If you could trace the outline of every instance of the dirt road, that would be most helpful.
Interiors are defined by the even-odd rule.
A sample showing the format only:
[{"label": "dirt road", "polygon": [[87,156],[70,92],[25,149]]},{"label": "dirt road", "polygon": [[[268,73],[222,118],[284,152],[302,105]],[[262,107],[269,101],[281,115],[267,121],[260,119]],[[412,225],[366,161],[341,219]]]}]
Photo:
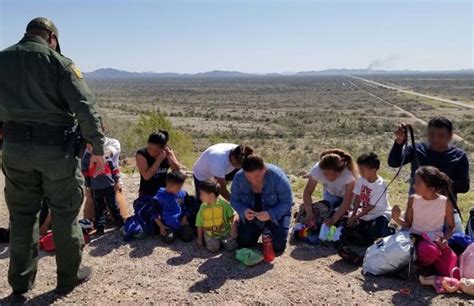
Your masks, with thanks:
[{"label": "dirt road", "polygon": [[[420,118],[419,118],[414,114],[402,108],[397,105],[386,100],[362,88],[353,82],[349,81],[348,81],[350,85],[367,94],[388,105],[390,105],[398,110],[403,113],[407,115],[415,121],[420,123],[424,125],[425,125],[429,124],[424,120]],[[470,144],[470,142],[469,142],[462,137],[457,134],[453,134],[453,139],[457,141],[461,141]],[[353,78],[362,80],[363,81],[369,81],[361,78],[354,77]],[[370,80],[369,83],[371,82]]]},{"label": "dirt road", "polygon": [[427,98],[446,103],[452,104],[457,106],[461,106],[467,108],[474,109],[474,105],[472,105],[459,101],[455,101],[443,98],[433,96],[420,93],[409,90],[399,88],[399,87],[392,86],[377,82],[363,78],[354,76],[349,76],[351,77],[368,83],[371,84],[383,87],[389,89],[396,90],[405,93],[421,97]]}]

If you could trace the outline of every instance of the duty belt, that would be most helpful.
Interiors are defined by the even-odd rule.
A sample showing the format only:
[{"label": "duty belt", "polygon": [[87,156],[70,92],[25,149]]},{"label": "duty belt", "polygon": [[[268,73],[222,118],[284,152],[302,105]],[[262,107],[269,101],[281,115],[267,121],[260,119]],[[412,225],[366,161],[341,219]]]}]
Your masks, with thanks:
[{"label": "duty belt", "polygon": [[54,126],[43,124],[24,124],[12,122],[5,122],[3,125],[3,137],[5,141],[12,143],[28,143],[36,145],[49,145],[53,146],[64,145],[66,142],[69,134],[73,128],[72,126]]}]

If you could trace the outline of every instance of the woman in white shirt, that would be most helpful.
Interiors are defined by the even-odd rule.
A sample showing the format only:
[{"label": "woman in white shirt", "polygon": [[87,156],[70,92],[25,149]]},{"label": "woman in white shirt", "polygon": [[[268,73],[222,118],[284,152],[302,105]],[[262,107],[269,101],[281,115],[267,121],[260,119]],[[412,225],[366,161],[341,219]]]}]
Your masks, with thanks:
[{"label": "woman in white shirt", "polygon": [[314,224],[315,218],[312,196],[318,183],[323,184],[323,199],[330,204],[332,212],[334,212],[333,216],[324,222],[329,226],[336,224],[347,212],[350,208],[352,198],[352,194],[355,184],[355,180],[357,176],[357,167],[351,155],[344,151],[339,149],[334,149],[323,152],[320,156],[320,160],[313,167],[310,172],[310,176],[304,190],[303,199],[305,209],[307,216],[306,220],[308,224]]},{"label": "woman in white shirt", "polygon": [[254,153],[253,148],[243,144],[239,145],[228,143],[220,143],[211,146],[203,152],[193,167],[194,181],[196,189],[196,198],[199,199],[198,189],[197,189],[200,182],[213,178],[218,182],[221,187],[220,190],[221,195],[228,201],[230,201],[230,193],[227,188],[227,182],[232,181],[235,174],[241,167],[242,162],[244,158]]}]

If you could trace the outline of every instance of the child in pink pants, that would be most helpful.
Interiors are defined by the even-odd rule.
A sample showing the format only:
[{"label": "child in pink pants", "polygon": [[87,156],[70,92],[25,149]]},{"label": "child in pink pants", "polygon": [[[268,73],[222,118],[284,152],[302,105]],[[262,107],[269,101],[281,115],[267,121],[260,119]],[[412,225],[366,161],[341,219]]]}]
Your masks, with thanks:
[{"label": "child in pink pants", "polygon": [[427,237],[423,237],[423,240],[418,243],[417,248],[418,263],[424,267],[433,265],[438,273],[439,276],[451,276],[452,271],[457,265],[457,256],[448,245],[440,246]]},{"label": "child in pink pants", "polygon": [[[454,210],[450,200],[442,194],[449,194],[450,186],[450,181],[446,174],[440,172],[437,168],[429,166],[424,166],[419,168],[416,172],[414,188],[415,194],[410,197],[408,202],[404,220],[400,218],[401,214],[400,208],[396,205],[392,210],[392,218],[403,227],[409,228],[412,233],[420,235],[424,238],[417,246],[418,263],[422,266],[429,266],[434,265],[439,276],[450,276],[453,269],[457,264],[457,257],[447,244],[447,240],[452,236],[455,227],[454,216]],[[445,232],[442,231],[445,226],[446,228]]]}]

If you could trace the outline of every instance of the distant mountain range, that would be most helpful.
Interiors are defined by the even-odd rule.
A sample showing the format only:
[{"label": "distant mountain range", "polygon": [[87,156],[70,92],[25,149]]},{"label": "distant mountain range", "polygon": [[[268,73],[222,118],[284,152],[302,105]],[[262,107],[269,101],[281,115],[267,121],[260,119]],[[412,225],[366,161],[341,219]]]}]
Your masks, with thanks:
[{"label": "distant mountain range", "polygon": [[102,68],[84,74],[89,78],[123,79],[136,78],[178,78],[187,77],[210,78],[221,78],[248,77],[265,76],[269,77],[308,76],[326,76],[349,75],[369,75],[392,74],[411,74],[434,73],[452,73],[473,74],[474,70],[470,69],[450,71],[429,71],[407,70],[382,70],[360,69],[330,69],[318,71],[303,71],[292,73],[269,73],[265,74],[251,73],[246,73],[235,71],[228,71],[216,70],[192,74],[184,74],[168,72],[132,72],[110,68]]}]

